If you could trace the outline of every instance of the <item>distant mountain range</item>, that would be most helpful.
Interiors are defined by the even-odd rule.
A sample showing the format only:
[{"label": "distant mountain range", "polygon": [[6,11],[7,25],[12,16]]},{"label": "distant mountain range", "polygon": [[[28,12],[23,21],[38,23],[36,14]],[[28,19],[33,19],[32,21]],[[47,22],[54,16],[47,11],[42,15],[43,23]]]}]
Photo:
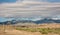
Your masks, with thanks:
[{"label": "distant mountain range", "polygon": [[38,24],[41,23],[60,23],[60,18],[58,17],[44,17],[46,18],[40,17],[18,17],[16,18],[10,17],[9,18],[7,17],[8,18],[4,17],[6,18],[0,17],[0,24],[10,24],[23,23],[28,23],[26,22],[32,23],[30,22]]}]

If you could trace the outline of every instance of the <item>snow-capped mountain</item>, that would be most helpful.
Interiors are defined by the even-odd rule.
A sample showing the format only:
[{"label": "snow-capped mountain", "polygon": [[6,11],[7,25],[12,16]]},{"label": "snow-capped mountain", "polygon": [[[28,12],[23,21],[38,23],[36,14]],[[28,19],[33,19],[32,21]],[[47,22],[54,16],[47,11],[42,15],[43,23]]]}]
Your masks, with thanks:
[{"label": "snow-capped mountain", "polygon": [[17,20],[23,21],[24,20],[31,21],[35,21],[45,19],[42,17],[21,17],[19,18],[14,18]]},{"label": "snow-capped mountain", "polygon": [[38,23],[36,24],[41,23],[54,23],[52,22],[56,23],[60,23],[60,16],[56,16],[48,17],[44,17],[38,16],[40,17],[17,17],[19,18],[15,17],[13,17],[7,18],[9,17],[5,18],[0,17],[0,24],[3,23],[7,24],[9,21],[11,24],[20,23],[24,23],[28,22],[31,23],[29,22]]},{"label": "snow-capped mountain", "polygon": [[51,19],[56,20],[60,20],[60,15],[55,15],[57,16],[52,16]]}]

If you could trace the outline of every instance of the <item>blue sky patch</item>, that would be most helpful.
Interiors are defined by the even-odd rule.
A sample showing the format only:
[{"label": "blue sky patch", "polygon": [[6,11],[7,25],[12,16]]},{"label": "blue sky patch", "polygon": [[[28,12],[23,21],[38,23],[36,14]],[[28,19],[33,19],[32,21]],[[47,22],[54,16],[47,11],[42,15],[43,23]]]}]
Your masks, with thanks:
[{"label": "blue sky patch", "polygon": [[60,2],[60,0],[46,0],[49,2]]},{"label": "blue sky patch", "polygon": [[[18,0],[0,0],[0,3],[9,3],[16,2]],[[34,1],[39,1],[50,2],[60,2],[60,0],[31,0]],[[19,0],[22,1],[24,0]]]},{"label": "blue sky patch", "polygon": [[0,3],[9,3],[16,2],[18,0],[0,0]]}]

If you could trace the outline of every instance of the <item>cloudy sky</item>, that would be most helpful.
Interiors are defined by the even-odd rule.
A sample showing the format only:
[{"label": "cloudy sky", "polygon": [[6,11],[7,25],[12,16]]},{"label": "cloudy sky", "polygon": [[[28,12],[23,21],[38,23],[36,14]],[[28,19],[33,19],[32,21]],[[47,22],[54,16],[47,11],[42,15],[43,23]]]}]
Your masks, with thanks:
[{"label": "cloudy sky", "polygon": [[60,0],[0,0],[0,17],[20,17],[18,16],[22,17],[26,17],[37,16],[45,16],[43,17],[51,16],[60,15]]}]

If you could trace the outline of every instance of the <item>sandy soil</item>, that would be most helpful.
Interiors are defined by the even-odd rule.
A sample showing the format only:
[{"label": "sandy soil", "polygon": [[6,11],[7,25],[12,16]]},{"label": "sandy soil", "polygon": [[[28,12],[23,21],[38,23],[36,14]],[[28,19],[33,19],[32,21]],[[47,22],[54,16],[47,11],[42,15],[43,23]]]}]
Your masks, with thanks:
[{"label": "sandy soil", "polygon": [[13,30],[5,30],[5,33],[1,34],[0,35],[60,35],[58,34],[51,33],[47,34],[42,34],[39,32],[33,32],[35,33],[23,31]]},{"label": "sandy soil", "polygon": [[42,35],[39,33],[35,34],[37,33],[35,33],[23,31],[13,30],[6,30],[6,33],[4,34],[9,35]]},{"label": "sandy soil", "polygon": [[[4,28],[0,26],[0,35],[59,35],[59,34],[55,34],[56,33],[42,34],[40,32],[27,32],[27,31],[19,31],[19,30],[15,30],[15,29],[13,29],[12,27],[9,26],[9,27],[7,26],[5,27],[6,29],[4,30]],[[49,28],[60,28],[60,24],[41,24],[41,25],[38,25],[39,28],[48,28],[49,27]],[[6,27],[7,27],[7,28]]]},{"label": "sandy soil", "polygon": [[53,23],[49,24],[38,24],[38,27],[41,28],[60,28],[60,22],[59,24]]}]

